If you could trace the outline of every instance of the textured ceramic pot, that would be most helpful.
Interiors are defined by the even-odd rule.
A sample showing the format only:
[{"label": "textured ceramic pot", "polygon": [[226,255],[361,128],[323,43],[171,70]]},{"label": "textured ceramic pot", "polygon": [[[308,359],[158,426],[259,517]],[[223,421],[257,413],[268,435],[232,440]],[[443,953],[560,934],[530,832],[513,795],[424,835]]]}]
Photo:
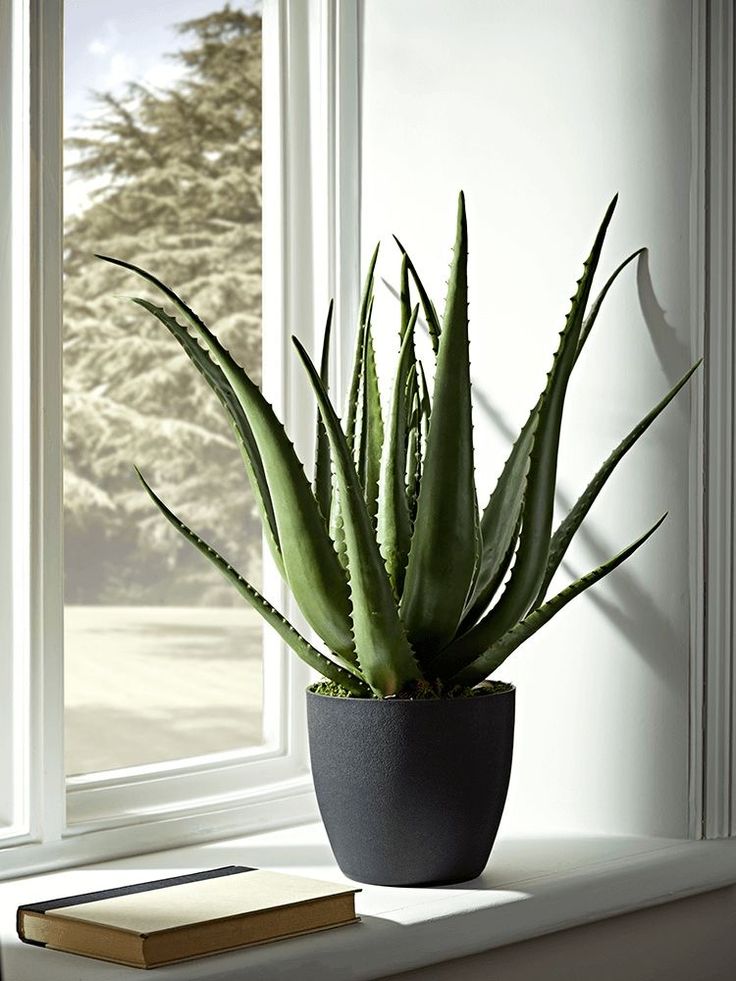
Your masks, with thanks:
[{"label": "textured ceramic pot", "polygon": [[465,881],[478,877],[486,865],[500,823],[509,783],[513,746],[515,689],[504,692],[468,698],[421,700],[335,698],[307,692],[310,753],[318,803],[333,851],[342,872],[360,882],[388,885],[438,884]]}]

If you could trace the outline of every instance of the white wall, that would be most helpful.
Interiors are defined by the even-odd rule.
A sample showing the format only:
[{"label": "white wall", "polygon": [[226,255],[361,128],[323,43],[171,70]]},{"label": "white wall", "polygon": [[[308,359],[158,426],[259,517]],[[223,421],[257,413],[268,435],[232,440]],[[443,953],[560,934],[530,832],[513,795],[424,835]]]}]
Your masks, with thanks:
[{"label": "white wall", "polygon": [[[616,190],[622,194],[602,263],[603,274],[643,243],[652,250],[648,261],[626,272],[606,306],[569,390],[560,469],[560,507],[573,501],[613,446],[690,364],[690,2],[676,0],[364,0],[362,232],[364,258],[379,237],[385,241],[381,272],[395,284],[399,267],[390,232],[402,238],[441,308],[458,188],[465,189],[469,211],[472,362],[480,393],[492,412],[475,411],[478,481],[483,503],[508,451],[508,431],[517,431],[540,390],[582,265],[606,205]],[[629,456],[602,495],[571,551],[565,575],[587,571],[634,539],[667,509],[670,517],[651,543],[607,582],[579,599],[511,657],[499,675],[519,685],[516,754],[505,827],[681,835],[686,833],[688,718],[688,398],[683,396]],[[377,300],[377,323],[395,337],[394,302],[387,290]]]}]

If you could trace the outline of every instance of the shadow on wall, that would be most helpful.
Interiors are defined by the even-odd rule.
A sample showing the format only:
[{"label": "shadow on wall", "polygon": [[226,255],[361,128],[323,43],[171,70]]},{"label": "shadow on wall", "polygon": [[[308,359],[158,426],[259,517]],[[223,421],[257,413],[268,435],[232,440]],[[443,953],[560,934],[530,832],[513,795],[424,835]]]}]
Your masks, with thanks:
[{"label": "shadow on wall", "polygon": [[[674,385],[677,379],[682,376],[692,362],[691,350],[678,337],[675,327],[668,322],[665,311],[657,299],[651,275],[648,250],[639,257],[636,270],[638,294],[642,311],[654,349],[670,386]],[[678,400],[676,404],[682,414],[686,414],[685,403]]]},{"label": "shadow on wall", "polygon": [[[673,626],[658,608],[655,599],[627,566],[623,564],[606,583],[608,596],[593,588],[586,595],[636,651],[655,652],[659,649],[674,650],[678,644],[678,636]],[[675,328],[668,323],[664,309],[658,302],[651,276],[648,252],[645,248],[636,263],[637,286],[641,308],[654,349],[670,388],[683,375],[691,363],[691,353],[678,338]],[[478,382],[473,379],[473,405],[493,426],[510,448],[518,435],[503,413],[493,405]],[[592,522],[586,521],[576,532],[576,541],[585,545],[597,565],[611,557],[611,545],[596,534]],[[660,435],[665,443],[665,453],[670,456],[677,451],[675,426],[660,426]],[[652,655],[651,665],[666,684],[674,687],[676,682],[663,660]],[[684,392],[664,414],[678,412],[683,424],[687,425],[688,415],[687,397]],[[556,507],[561,514],[567,514],[576,502],[558,487],[555,496]],[[560,567],[572,580],[590,570],[577,568],[566,559]],[[382,284],[397,303],[401,300],[398,291],[384,278]],[[420,316],[418,322],[428,336],[427,322]]]}]

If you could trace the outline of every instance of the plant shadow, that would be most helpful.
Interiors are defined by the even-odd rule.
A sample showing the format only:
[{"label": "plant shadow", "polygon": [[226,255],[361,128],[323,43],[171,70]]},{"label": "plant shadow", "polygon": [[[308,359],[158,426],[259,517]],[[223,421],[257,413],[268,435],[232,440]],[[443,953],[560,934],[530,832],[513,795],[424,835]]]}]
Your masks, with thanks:
[{"label": "plant shadow", "polygon": [[[631,644],[634,649],[645,652],[656,671],[670,684],[674,683],[668,664],[654,653],[658,650],[675,650],[681,642],[673,625],[657,606],[655,599],[633,572],[624,565],[617,569],[615,575],[608,579],[606,596],[593,589],[588,594],[590,599]],[[687,346],[680,342],[675,329],[668,321],[664,309],[657,299],[650,272],[648,253],[646,249],[638,258],[636,270],[640,306],[655,350],[670,387],[684,374],[691,362]],[[494,407],[479,384],[473,383],[474,407],[491,423],[510,447],[518,434],[501,412]],[[614,552],[594,530],[592,524],[583,522],[575,534],[576,545],[582,545],[594,559],[595,566],[609,559]],[[670,458],[677,452],[677,427],[671,423],[660,427],[661,438],[665,443],[667,453]],[[560,514],[568,514],[575,501],[558,487],[555,494],[555,505]],[[675,400],[680,417],[688,418],[687,395]],[[399,301],[399,293],[386,279],[381,281],[394,300]],[[560,567],[574,579],[583,573],[573,569],[567,561]],[[426,322],[420,314],[417,322],[428,335]]]}]

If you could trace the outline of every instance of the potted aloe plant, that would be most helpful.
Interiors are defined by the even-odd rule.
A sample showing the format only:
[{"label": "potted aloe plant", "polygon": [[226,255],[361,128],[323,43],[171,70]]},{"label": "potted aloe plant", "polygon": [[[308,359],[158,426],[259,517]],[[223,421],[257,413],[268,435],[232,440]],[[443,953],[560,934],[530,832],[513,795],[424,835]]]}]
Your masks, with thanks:
[{"label": "potted aloe plant", "polygon": [[[568,380],[612,283],[642,249],[623,260],[591,303],[592,285],[616,199],[608,208],[577,287],[546,384],[512,448],[486,506],[479,510],[474,474],[467,301],[467,227],[462,193],[444,314],[441,319],[401,243],[400,346],[386,419],[382,409],[373,340],[374,252],[362,296],[353,373],[344,423],[328,395],[329,310],[319,371],[297,339],[293,341],[314,392],[318,410],[314,472],[311,483],[280,421],[260,390],[212,332],[175,292],[148,272],[122,260],[107,259],[140,275],[160,290],[168,309],[134,297],[172,334],[220,400],[239,445],[273,559],[309,625],[324,643],[319,651],[216,551],[178,518],[138,473],[148,494],[167,520],[211,562],[299,656],[324,678],[307,691],[310,747],[317,798],[336,857],[345,874],[362,881],[394,885],[462,881],[479,875],[488,859],[502,814],[511,768],[515,692],[513,686],[487,680],[509,655],[573,599],[629,558],[663,522],[664,516],[619,554],[548,599],[547,590],[572,538],[615,466],[692,376],[693,367],[611,453],[559,527],[552,526],[561,420]],[[432,344],[435,365],[426,373],[414,346],[420,305]],[[420,302],[412,308],[409,290],[412,282]]]}]

